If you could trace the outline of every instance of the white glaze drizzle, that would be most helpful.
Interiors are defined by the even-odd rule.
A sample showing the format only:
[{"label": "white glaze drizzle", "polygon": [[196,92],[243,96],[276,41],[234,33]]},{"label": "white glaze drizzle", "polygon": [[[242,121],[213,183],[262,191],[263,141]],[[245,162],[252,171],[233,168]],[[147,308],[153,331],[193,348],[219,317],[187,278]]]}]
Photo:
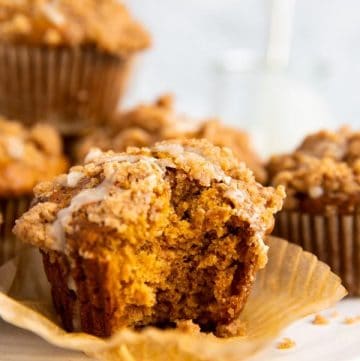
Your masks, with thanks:
[{"label": "white glaze drizzle", "polygon": [[100,157],[104,154],[99,148],[91,148],[90,150],[85,157],[84,162],[86,164],[91,162]]},{"label": "white glaze drizzle", "polygon": [[[84,189],[72,198],[70,205],[57,213],[57,217],[51,227],[51,232],[55,240],[54,249],[64,252],[66,240],[65,233],[65,228],[70,223],[73,213],[79,210],[82,206],[104,200],[109,194],[109,189],[113,184],[116,171],[110,166],[104,168],[105,180],[94,188],[90,188]],[[115,162],[129,162],[133,163],[137,161],[147,161],[152,159],[156,160],[155,158],[140,156],[133,156],[114,156],[104,157],[105,163]],[[151,184],[154,186],[156,182],[156,178],[155,175],[148,177]],[[164,171],[159,164],[152,162],[150,163],[153,164],[162,172]]]},{"label": "white glaze drizzle", "polygon": [[81,179],[85,177],[85,174],[81,172],[77,171],[72,171],[67,175],[66,184],[67,186],[71,188],[72,188],[76,187]]},{"label": "white glaze drizzle", "polygon": [[245,201],[247,197],[246,196],[245,191],[238,189],[230,189],[225,192],[224,196],[233,202],[237,205],[240,204]]},{"label": "white glaze drizzle", "polygon": [[[108,168],[104,171],[105,177],[103,182],[94,188],[86,189],[83,190],[73,197],[69,206],[59,211],[56,219],[53,223],[51,229],[52,234],[55,239],[54,249],[64,251],[66,242],[65,229],[71,221],[72,214],[80,209],[84,205],[104,200],[109,193],[109,188],[113,183],[113,179],[115,174],[114,170]],[[138,155],[123,155],[119,154],[109,155],[94,147],[88,154],[85,159],[86,163],[92,162],[99,164],[118,162],[127,162],[132,163],[144,161],[148,164],[154,164],[162,173],[166,167],[174,165],[171,161],[159,159],[150,156]],[[208,159],[191,147],[185,148],[181,145],[177,144],[160,144],[155,149],[161,152],[165,152],[175,157],[180,158],[181,161],[186,161],[186,153],[190,153],[192,158],[198,157],[203,161],[205,160],[211,168],[216,180],[225,182],[228,185],[231,181],[231,177],[226,176],[220,167],[216,166]],[[74,187],[83,176],[82,172],[72,172],[67,177],[66,181],[69,187]],[[150,178],[151,182],[156,182],[156,177]]]},{"label": "white glaze drizzle", "polygon": [[59,251],[64,251],[66,239],[64,230],[66,226],[70,223],[72,215],[75,212],[85,205],[103,200],[108,194],[109,187],[113,184],[112,177],[107,178],[95,188],[87,189],[83,190],[73,197],[69,206],[65,208],[60,210],[57,215],[57,219],[53,222],[51,230],[52,234],[56,241],[54,245],[55,249]]},{"label": "white glaze drizzle", "polygon": [[228,185],[231,183],[231,177],[227,176],[225,173],[218,165],[214,164],[212,160],[204,156],[201,152],[194,148],[190,147],[184,147],[180,144],[158,144],[155,148],[156,151],[166,153],[173,157],[178,159],[182,163],[187,161],[187,157],[191,156],[190,157],[195,160],[198,158],[199,160],[207,162],[208,167],[210,168],[213,174],[216,181],[221,181]]},{"label": "white glaze drizzle", "polygon": [[5,139],[6,149],[9,155],[14,159],[20,159],[24,157],[25,149],[25,145],[22,139],[21,139],[17,137],[7,136],[9,137],[5,137]]},{"label": "white glaze drizzle", "polygon": [[64,15],[54,6],[56,6],[56,2],[54,3],[48,3],[43,5],[42,8],[43,12],[50,21],[51,22],[56,25],[59,26],[63,25],[66,21]]}]

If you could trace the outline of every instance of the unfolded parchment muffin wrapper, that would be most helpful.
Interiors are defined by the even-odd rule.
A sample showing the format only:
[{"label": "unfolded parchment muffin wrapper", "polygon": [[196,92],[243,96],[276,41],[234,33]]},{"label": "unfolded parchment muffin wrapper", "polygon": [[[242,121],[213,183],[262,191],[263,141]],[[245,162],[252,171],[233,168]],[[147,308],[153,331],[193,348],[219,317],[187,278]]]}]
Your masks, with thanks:
[{"label": "unfolded parchment muffin wrapper", "polygon": [[306,250],[317,255],[321,261],[325,262],[331,267],[332,271],[341,277],[344,285],[351,296],[360,296],[360,214],[358,211],[350,215],[344,215],[335,213],[324,215],[319,215],[290,211],[282,211],[277,216],[274,235],[285,238],[294,243],[298,244]]},{"label": "unfolded parchment muffin wrapper", "polygon": [[19,197],[4,199],[0,199],[0,211],[2,222],[0,225],[0,266],[15,256],[23,246],[22,242],[16,238],[12,231],[15,224],[15,220],[19,218],[24,212],[28,210],[31,200],[31,196],[22,196],[24,197]]},{"label": "unfolded parchment muffin wrapper", "polygon": [[50,293],[41,264],[40,254],[28,249],[18,259],[17,273],[13,282],[9,282],[11,264],[6,264],[0,271],[0,287],[3,291],[0,295],[0,316],[10,323],[33,332],[56,346],[84,352],[90,356],[103,361],[139,361],[145,360],[160,361],[164,360],[199,361],[227,361],[244,360],[267,345],[288,325],[298,319],[331,306],[345,296],[346,292],[339,278],[331,272],[328,266],[321,262],[313,255],[292,244],[278,238],[270,237],[267,242],[270,247],[268,266],[259,272],[253,291],[240,317],[245,329],[246,336],[224,339],[218,338],[210,334],[196,333],[187,333],[178,329],[162,330],[150,327],[140,332],[125,328],[109,339],[101,339],[84,333],[68,333],[62,329],[52,305]]},{"label": "unfolded parchment muffin wrapper", "polygon": [[64,134],[78,134],[93,126],[108,120],[115,114],[120,99],[125,89],[133,56],[121,57],[101,52],[90,46],[74,47],[55,47],[0,44],[0,112],[8,118],[20,120],[27,124],[33,124],[39,121],[46,121],[54,125]]}]

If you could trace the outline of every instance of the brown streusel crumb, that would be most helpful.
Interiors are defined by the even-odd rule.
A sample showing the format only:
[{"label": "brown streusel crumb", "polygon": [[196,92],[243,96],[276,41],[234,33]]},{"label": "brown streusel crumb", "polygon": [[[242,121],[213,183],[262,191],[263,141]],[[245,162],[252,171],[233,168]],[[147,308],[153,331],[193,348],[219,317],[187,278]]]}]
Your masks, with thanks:
[{"label": "brown streusel crumb", "polygon": [[125,55],[149,46],[149,36],[140,24],[133,20],[124,6],[119,1],[113,0],[102,1],[96,0],[24,0],[20,1],[8,0],[0,0],[0,38],[2,42],[7,42],[24,44],[57,46],[70,45],[68,46],[88,45],[97,47],[102,50],[114,54]]},{"label": "brown streusel crumb", "polygon": [[61,138],[57,131],[51,126],[43,124],[38,124],[30,128],[26,128],[20,123],[13,121],[9,121],[0,117],[0,197],[8,197],[32,194],[33,187],[39,182],[51,179],[67,170],[68,165],[67,161],[63,155],[62,142]]},{"label": "brown streusel crumb", "polygon": [[290,349],[295,347],[296,345],[295,341],[289,338],[285,338],[280,342],[278,343],[276,347],[280,350],[285,350]]},{"label": "brown streusel crumb", "polygon": [[327,210],[331,211],[332,207],[336,207],[341,212],[345,213],[353,211],[360,201],[360,132],[353,132],[345,127],[336,132],[321,131],[305,138],[303,142],[293,153],[272,157],[267,167],[271,184],[276,185],[282,184],[286,187],[287,197],[284,207],[289,210],[298,209],[308,212],[315,213]]},{"label": "brown streusel crumb", "polygon": [[82,139],[76,147],[75,152],[75,158],[81,163],[85,156],[93,147],[97,147],[103,150],[125,151],[128,146],[150,146],[159,141],[174,139],[188,139],[192,138],[197,139],[206,139],[217,146],[225,146],[230,148],[239,160],[245,162],[248,167],[254,172],[256,179],[262,183],[266,182],[266,172],[261,160],[254,150],[247,134],[243,131],[225,126],[215,119],[200,120],[196,120],[181,114],[177,114],[174,109],[173,98],[169,95],[164,95],[157,100],[154,104],[141,104],[130,111],[119,114],[110,127],[94,129],[90,134]]},{"label": "brown streusel crumb", "polygon": [[191,320],[207,332],[214,332],[219,336],[228,336],[239,329],[236,320],[245,304],[258,269],[265,266],[267,259],[267,248],[262,240],[273,228],[274,219],[273,214],[280,209],[284,195],[283,188],[264,187],[255,181],[253,173],[235,159],[230,149],[215,147],[206,141],[185,140],[156,143],[152,148],[129,148],[126,153],[102,152],[98,150],[90,152],[84,165],[73,167],[68,175],[60,176],[52,182],[42,183],[35,188],[35,204],[15,225],[15,234],[21,239],[42,249],[46,271],[51,284],[55,306],[67,330],[79,329],[100,336],[108,336],[121,327],[161,326],[183,320]]},{"label": "brown streusel crumb", "polygon": [[179,320],[181,321],[176,321],[176,328],[181,331],[185,333],[196,334],[201,332],[199,325],[195,324],[192,320]]},{"label": "brown streusel crumb", "polygon": [[315,314],[313,321],[312,319],[312,324],[317,325],[325,325],[329,324],[329,320],[323,316],[319,314],[317,314],[316,316]]}]

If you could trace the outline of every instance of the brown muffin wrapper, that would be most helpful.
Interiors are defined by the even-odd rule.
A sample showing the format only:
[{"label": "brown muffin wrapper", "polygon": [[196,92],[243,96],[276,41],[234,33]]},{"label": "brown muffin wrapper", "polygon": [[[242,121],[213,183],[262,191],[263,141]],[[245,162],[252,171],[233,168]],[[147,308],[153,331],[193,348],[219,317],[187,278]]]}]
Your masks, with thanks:
[{"label": "brown muffin wrapper", "polygon": [[[82,331],[100,337],[109,337],[118,329],[119,324],[114,321],[116,316],[117,304],[117,299],[113,297],[111,288],[116,272],[116,265],[108,262],[85,258],[79,255],[73,256],[71,261],[72,267],[70,267],[68,258],[64,254],[53,251],[46,251],[42,250],[45,273],[51,286],[51,290],[54,306],[62,322],[63,327],[69,332],[78,331]],[[254,266],[250,265],[246,267],[248,274],[243,278],[238,280],[238,286],[241,290],[241,296],[235,301],[228,301],[233,303],[233,312],[237,314],[243,309],[249,296],[255,275]],[[220,322],[229,322],[226,310],[219,306],[216,315]]]},{"label": "brown muffin wrapper", "polygon": [[0,44],[0,113],[11,119],[21,120],[27,124],[33,124],[40,121],[45,121],[51,123],[57,127],[65,134],[78,134],[92,126],[100,124],[112,117],[116,110],[125,88],[132,57],[122,58],[101,52],[92,47],[77,47],[71,48],[41,47],[21,45]]},{"label": "brown muffin wrapper", "polygon": [[[10,262],[0,268],[0,316],[12,324],[31,331],[53,344],[59,347],[82,351],[97,360],[106,361],[141,361],[145,360],[160,361],[233,361],[244,360],[268,345],[278,336],[280,331],[296,320],[331,306],[347,294],[339,278],[331,272],[328,266],[318,260],[315,256],[288,242],[271,236],[267,241],[269,248],[269,261],[265,269],[259,272],[252,292],[239,320],[244,326],[244,335],[240,337],[218,338],[211,334],[187,332],[180,329],[161,329],[149,327],[140,332],[129,328],[118,330],[109,340],[82,333],[67,333],[61,326],[53,308],[48,283],[43,281],[45,276],[41,274],[38,250],[28,249],[20,255],[16,275],[11,274],[11,268],[15,268],[14,263]],[[95,268],[93,261],[84,259],[84,270],[79,270],[79,275],[73,274],[77,279],[75,292],[83,295],[91,306],[87,311],[92,322],[101,322],[102,316],[97,314],[97,310],[104,309],[104,298],[108,297],[103,287],[99,290],[91,286],[94,278],[98,279],[99,286],[114,273],[103,264]],[[62,312],[71,311],[74,303],[68,292],[71,291],[65,280],[68,274],[68,265],[59,254],[50,251],[46,253],[45,262],[50,262],[48,274],[59,290],[55,294],[59,298],[59,304],[66,305]],[[80,283],[84,283],[84,290],[80,290]],[[74,268],[80,268],[77,260]],[[111,316],[105,316],[111,321]],[[86,273],[87,280],[82,272]]]},{"label": "brown muffin wrapper", "polygon": [[0,225],[0,265],[4,263],[15,256],[23,246],[22,242],[18,240],[12,232],[12,228],[13,228],[15,224],[15,220],[19,218],[29,207],[31,201],[31,197],[26,196],[22,197],[5,199],[0,199],[0,210],[2,217],[2,222]]},{"label": "brown muffin wrapper", "polygon": [[352,215],[330,214],[332,215],[316,215],[291,211],[281,211],[277,217],[273,234],[286,239],[301,246],[306,250],[313,253],[318,256],[320,260],[328,264],[331,268],[333,272],[340,276],[350,295],[356,296],[360,296],[360,214],[356,213]]},{"label": "brown muffin wrapper", "polygon": [[110,266],[108,263],[103,263],[90,259],[85,259],[78,255],[76,261],[76,265],[71,272],[67,258],[61,253],[52,251],[48,252],[42,251],[45,272],[50,283],[53,302],[56,310],[61,319],[63,327],[70,332],[77,331],[81,331],[101,337],[107,337],[111,335],[113,331],[112,326],[112,317],[115,311],[111,296],[111,290],[107,288],[107,278],[111,277]]}]

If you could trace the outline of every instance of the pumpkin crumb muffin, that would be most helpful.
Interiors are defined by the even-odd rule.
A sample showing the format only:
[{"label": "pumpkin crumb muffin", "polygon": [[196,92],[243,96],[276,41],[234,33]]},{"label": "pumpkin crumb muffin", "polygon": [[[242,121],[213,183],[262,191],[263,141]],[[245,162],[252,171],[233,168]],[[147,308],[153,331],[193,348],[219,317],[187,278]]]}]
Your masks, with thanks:
[{"label": "pumpkin crumb muffin", "polygon": [[268,169],[271,185],[285,185],[287,196],[283,210],[278,216],[274,234],[299,244],[307,250],[314,253],[323,261],[329,264],[335,273],[341,276],[345,286],[351,295],[360,295],[360,244],[357,236],[360,228],[359,214],[360,196],[360,132],[355,132],[348,128],[343,128],[335,132],[324,130],[306,137],[301,145],[292,153],[272,157],[268,165]]},{"label": "pumpkin crumb muffin", "polygon": [[100,336],[109,336],[122,327],[140,328],[149,325],[164,327],[183,321],[191,321],[204,331],[213,332],[219,336],[227,336],[241,325],[226,327],[236,320],[246,301],[258,269],[264,267],[267,261],[267,247],[263,240],[273,227],[273,214],[281,208],[284,192],[282,186],[276,189],[264,187],[255,181],[251,171],[235,159],[230,150],[214,146],[206,140],[161,141],[150,148],[128,148],[127,153],[102,152],[96,149],[89,153],[84,165],[73,167],[67,175],[63,175],[50,182],[42,183],[35,188],[35,200],[32,208],[17,221],[14,231],[22,240],[40,248],[43,254],[45,269],[52,288],[54,304],[67,331],[80,330]]},{"label": "pumpkin crumb muffin", "polygon": [[7,0],[0,0],[0,112],[5,116],[18,119],[27,124],[33,124],[41,120],[55,125],[65,135],[77,135],[98,124],[101,120],[111,118],[116,113],[119,102],[125,90],[132,63],[135,56],[150,45],[150,37],[146,31],[130,14],[122,2],[115,0],[100,1],[96,0],[23,0],[19,1]]},{"label": "pumpkin crumb muffin", "polygon": [[253,171],[257,180],[264,183],[266,179],[266,172],[261,160],[252,147],[251,143],[247,134],[243,131],[231,127],[227,127],[217,120],[213,119],[197,120],[182,114],[177,113],[174,108],[174,104],[173,97],[169,95],[163,95],[152,104],[141,104],[129,111],[120,113],[109,126],[95,129],[87,136],[81,139],[75,147],[75,159],[81,163],[85,156],[90,149],[94,147],[98,147],[103,150],[125,151],[128,146],[150,146],[159,141],[173,139],[183,139],[187,138],[206,139],[218,146],[224,146],[229,147],[240,161],[244,161],[249,168]]},{"label": "pumpkin crumb muffin", "polygon": [[19,217],[28,208],[32,195],[33,187],[40,181],[48,180],[66,171],[68,164],[66,159],[63,155],[61,138],[57,131],[48,125],[38,124],[30,128],[26,128],[19,123],[0,118],[0,212],[2,215],[2,223],[0,226],[0,264],[13,256],[20,245],[14,237],[11,231],[14,225],[15,219]]}]

